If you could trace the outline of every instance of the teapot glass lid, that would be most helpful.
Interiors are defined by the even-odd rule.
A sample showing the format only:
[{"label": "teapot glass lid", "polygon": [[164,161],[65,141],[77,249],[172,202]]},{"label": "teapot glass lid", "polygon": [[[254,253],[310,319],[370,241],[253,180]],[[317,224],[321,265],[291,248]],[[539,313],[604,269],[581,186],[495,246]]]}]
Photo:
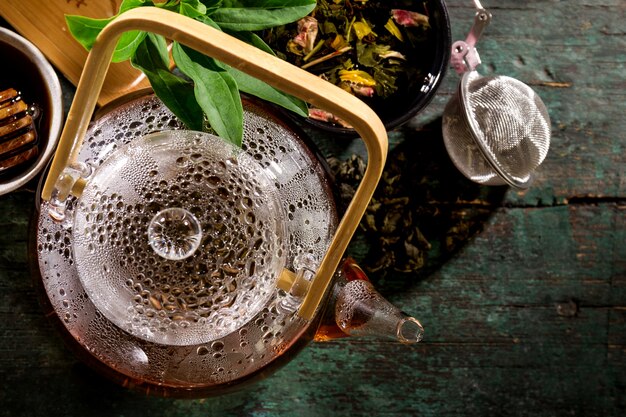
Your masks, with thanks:
[{"label": "teapot glass lid", "polygon": [[235,330],[252,318],[274,293],[276,280],[285,264],[286,253],[284,216],[272,176],[248,154],[221,139],[207,133],[170,130],[141,137],[115,151],[94,173],[78,201],[74,215],[73,238],[74,258],[79,277],[86,291],[98,309],[117,325],[138,337],[164,344],[189,345],[217,339]]}]

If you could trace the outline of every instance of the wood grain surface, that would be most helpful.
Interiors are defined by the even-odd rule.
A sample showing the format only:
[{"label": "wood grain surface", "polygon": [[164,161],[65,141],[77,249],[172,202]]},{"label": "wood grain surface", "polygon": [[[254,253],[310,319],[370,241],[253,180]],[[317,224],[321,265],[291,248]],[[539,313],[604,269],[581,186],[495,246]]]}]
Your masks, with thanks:
[{"label": "wood grain surface", "polygon": [[[0,14],[14,29],[36,45],[56,68],[75,85],[77,85],[88,53],[71,35],[67,29],[65,21],[65,15],[81,15],[94,18],[105,18],[115,15],[122,0],[103,0],[99,1],[79,0],[3,0],[0,4]],[[135,69],[127,62],[111,64],[98,103],[103,105],[130,92],[149,86],[149,82],[141,72]]]},{"label": "wood grain surface", "polygon": [[[423,343],[409,347],[385,341],[350,338],[309,345],[288,365],[269,378],[245,390],[215,398],[187,400],[148,397],[117,386],[99,377],[73,357],[40,309],[28,269],[27,249],[28,223],[34,203],[34,184],[0,198],[0,416],[55,416],[431,416],[626,416],[626,163],[625,150],[626,56],[625,3],[621,0],[526,1],[481,2],[493,12],[493,21],[479,44],[483,74],[510,75],[532,86],[547,104],[553,123],[552,147],[531,188],[524,193],[503,187],[489,188],[473,185],[456,173],[441,143],[441,114],[459,79],[450,71],[432,105],[403,128],[391,133],[390,161],[402,155],[415,155],[404,175],[420,178],[411,192],[432,195],[435,215],[422,225],[432,246],[425,267],[413,276],[386,270],[372,277],[380,291],[401,308],[418,316],[427,329]],[[473,19],[472,1],[449,0],[453,39],[463,39]],[[344,158],[362,151],[360,143],[313,133],[324,155]],[[350,251],[360,261],[368,255],[367,239],[357,235]],[[473,226],[451,243],[445,240],[446,233],[464,222]]]}]

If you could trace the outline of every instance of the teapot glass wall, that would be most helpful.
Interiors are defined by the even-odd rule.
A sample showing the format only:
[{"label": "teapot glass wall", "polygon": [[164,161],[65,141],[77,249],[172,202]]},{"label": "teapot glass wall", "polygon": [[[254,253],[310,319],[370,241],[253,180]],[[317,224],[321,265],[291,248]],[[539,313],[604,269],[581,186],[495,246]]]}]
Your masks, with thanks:
[{"label": "teapot glass wall", "polygon": [[[379,297],[371,288],[364,275],[351,260],[344,261],[336,279],[327,308],[327,318],[322,321],[322,309],[313,321],[302,320],[296,313],[299,303],[297,291],[293,290],[297,276],[281,277],[275,293],[243,324],[224,335],[183,343],[167,342],[168,329],[158,329],[158,325],[195,327],[203,317],[178,321],[163,314],[168,302],[187,304],[186,309],[192,312],[195,307],[190,301],[201,299],[200,291],[216,291],[215,284],[208,279],[213,271],[196,271],[199,285],[192,280],[177,288],[167,277],[159,282],[144,272],[128,277],[133,283],[129,291],[138,298],[123,307],[131,309],[127,328],[113,320],[94,303],[93,288],[85,288],[73,257],[74,244],[73,225],[67,220],[73,218],[76,199],[67,205],[66,220],[60,222],[49,216],[50,202],[40,202],[35,232],[32,236],[37,269],[46,294],[45,300],[49,315],[57,317],[60,329],[84,360],[122,384],[169,395],[203,395],[217,393],[248,380],[267,374],[267,370],[281,364],[313,337],[325,339],[349,335],[377,335],[395,338],[404,342],[420,341],[421,329],[415,320],[403,315]],[[337,226],[338,219],[333,196],[332,181],[324,165],[299,129],[291,121],[279,119],[268,106],[245,99],[245,137],[243,149],[274,176],[289,236],[289,246],[285,268],[291,271],[315,270],[325,252]],[[125,144],[154,131],[185,128],[154,95],[146,94],[112,108],[90,126],[79,160],[95,168]],[[95,229],[107,234],[107,221],[93,217]],[[141,209],[149,218],[157,208],[147,205]],[[172,267],[186,268],[185,261],[171,260]],[[151,325],[157,337],[142,335]],[[133,259],[119,259],[125,264]],[[154,290],[161,295],[155,300]],[[116,202],[103,201],[105,206]]]},{"label": "teapot glass wall", "polygon": [[[362,278],[354,266],[347,263],[335,295],[329,291],[333,274],[382,173],[387,147],[385,128],[373,112],[359,100],[322,80],[197,22],[159,9],[127,12],[105,28],[88,59],[59,146],[42,191],[42,200],[33,235],[33,249],[51,313],[58,317],[62,330],[87,361],[125,385],[136,385],[166,394],[197,395],[216,393],[263,375],[286,359],[314,335],[324,311],[323,299],[336,298],[337,326],[347,334],[385,333],[407,343],[421,338],[421,325],[382,300]],[[97,212],[98,203],[112,208],[126,205],[119,195],[103,195],[86,206],[80,196],[92,192],[90,180],[123,145],[154,131],[181,128],[180,124],[157,99],[146,95],[113,108],[88,128],[87,123],[104,76],[100,65],[108,60],[117,35],[134,28],[148,28],[186,43],[231,65],[237,65],[274,86],[334,112],[350,122],[365,141],[368,151],[368,168],[354,198],[340,222],[337,217],[330,180],[321,163],[306,144],[298,130],[258,104],[246,102],[244,146],[246,156],[256,161],[275,183],[287,227],[284,265],[271,295],[251,311],[240,311],[246,319],[230,328],[229,323],[212,323],[213,329],[202,335],[206,317],[169,314],[168,305],[178,312],[202,308],[197,291],[215,291],[214,271],[185,270],[185,259],[172,259],[167,272],[183,272],[191,280],[180,287],[145,274],[153,265],[135,265],[123,291],[136,293],[128,301],[129,320],[120,322],[98,301],[107,289],[92,290],[90,277],[79,267],[85,259],[77,260],[77,240],[92,234],[106,240],[125,227],[135,234],[148,238],[148,221],[138,228],[124,223],[130,216],[121,214],[110,231],[104,213]],[[200,337],[178,342],[164,336],[173,329],[179,332],[198,326]],[[147,204],[124,209],[142,214],[148,220],[158,214]],[[114,260],[122,265],[135,262],[132,253]],[[130,240],[118,235],[122,247],[133,250]],[[84,215],[85,210],[96,210],[78,223],[76,213]],[[220,282],[217,291],[231,292]],[[228,330],[214,332],[223,324]]]}]

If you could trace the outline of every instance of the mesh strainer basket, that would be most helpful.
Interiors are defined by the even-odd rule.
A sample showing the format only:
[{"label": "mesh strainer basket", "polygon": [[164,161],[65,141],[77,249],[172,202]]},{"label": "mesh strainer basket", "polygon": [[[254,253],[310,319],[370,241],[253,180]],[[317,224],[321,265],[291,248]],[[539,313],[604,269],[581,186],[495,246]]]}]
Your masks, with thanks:
[{"label": "mesh strainer basket", "polygon": [[530,87],[516,79],[505,76],[482,76],[474,69],[480,62],[474,46],[483,28],[489,23],[491,16],[482,8],[477,14],[475,23],[465,42],[460,41],[453,44],[453,64],[462,77],[457,93],[448,104],[444,112],[442,124],[444,143],[455,166],[468,178],[478,183],[489,185],[498,185],[507,184],[519,188],[529,187],[533,173],[546,157],[549,147],[551,133],[549,116],[546,107],[540,98]]}]

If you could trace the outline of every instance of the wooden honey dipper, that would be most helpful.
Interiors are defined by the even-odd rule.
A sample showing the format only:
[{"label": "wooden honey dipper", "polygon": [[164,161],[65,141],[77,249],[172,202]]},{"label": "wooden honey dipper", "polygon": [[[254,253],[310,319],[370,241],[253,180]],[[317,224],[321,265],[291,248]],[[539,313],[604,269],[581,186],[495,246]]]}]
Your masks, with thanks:
[{"label": "wooden honey dipper", "polygon": [[30,107],[22,100],[19,92],[12,88],[0,91],[0,175],[9,170],[37,156],[39,152],[38,145],[38,137],[34,121],[39,113],[35,106]]}]

